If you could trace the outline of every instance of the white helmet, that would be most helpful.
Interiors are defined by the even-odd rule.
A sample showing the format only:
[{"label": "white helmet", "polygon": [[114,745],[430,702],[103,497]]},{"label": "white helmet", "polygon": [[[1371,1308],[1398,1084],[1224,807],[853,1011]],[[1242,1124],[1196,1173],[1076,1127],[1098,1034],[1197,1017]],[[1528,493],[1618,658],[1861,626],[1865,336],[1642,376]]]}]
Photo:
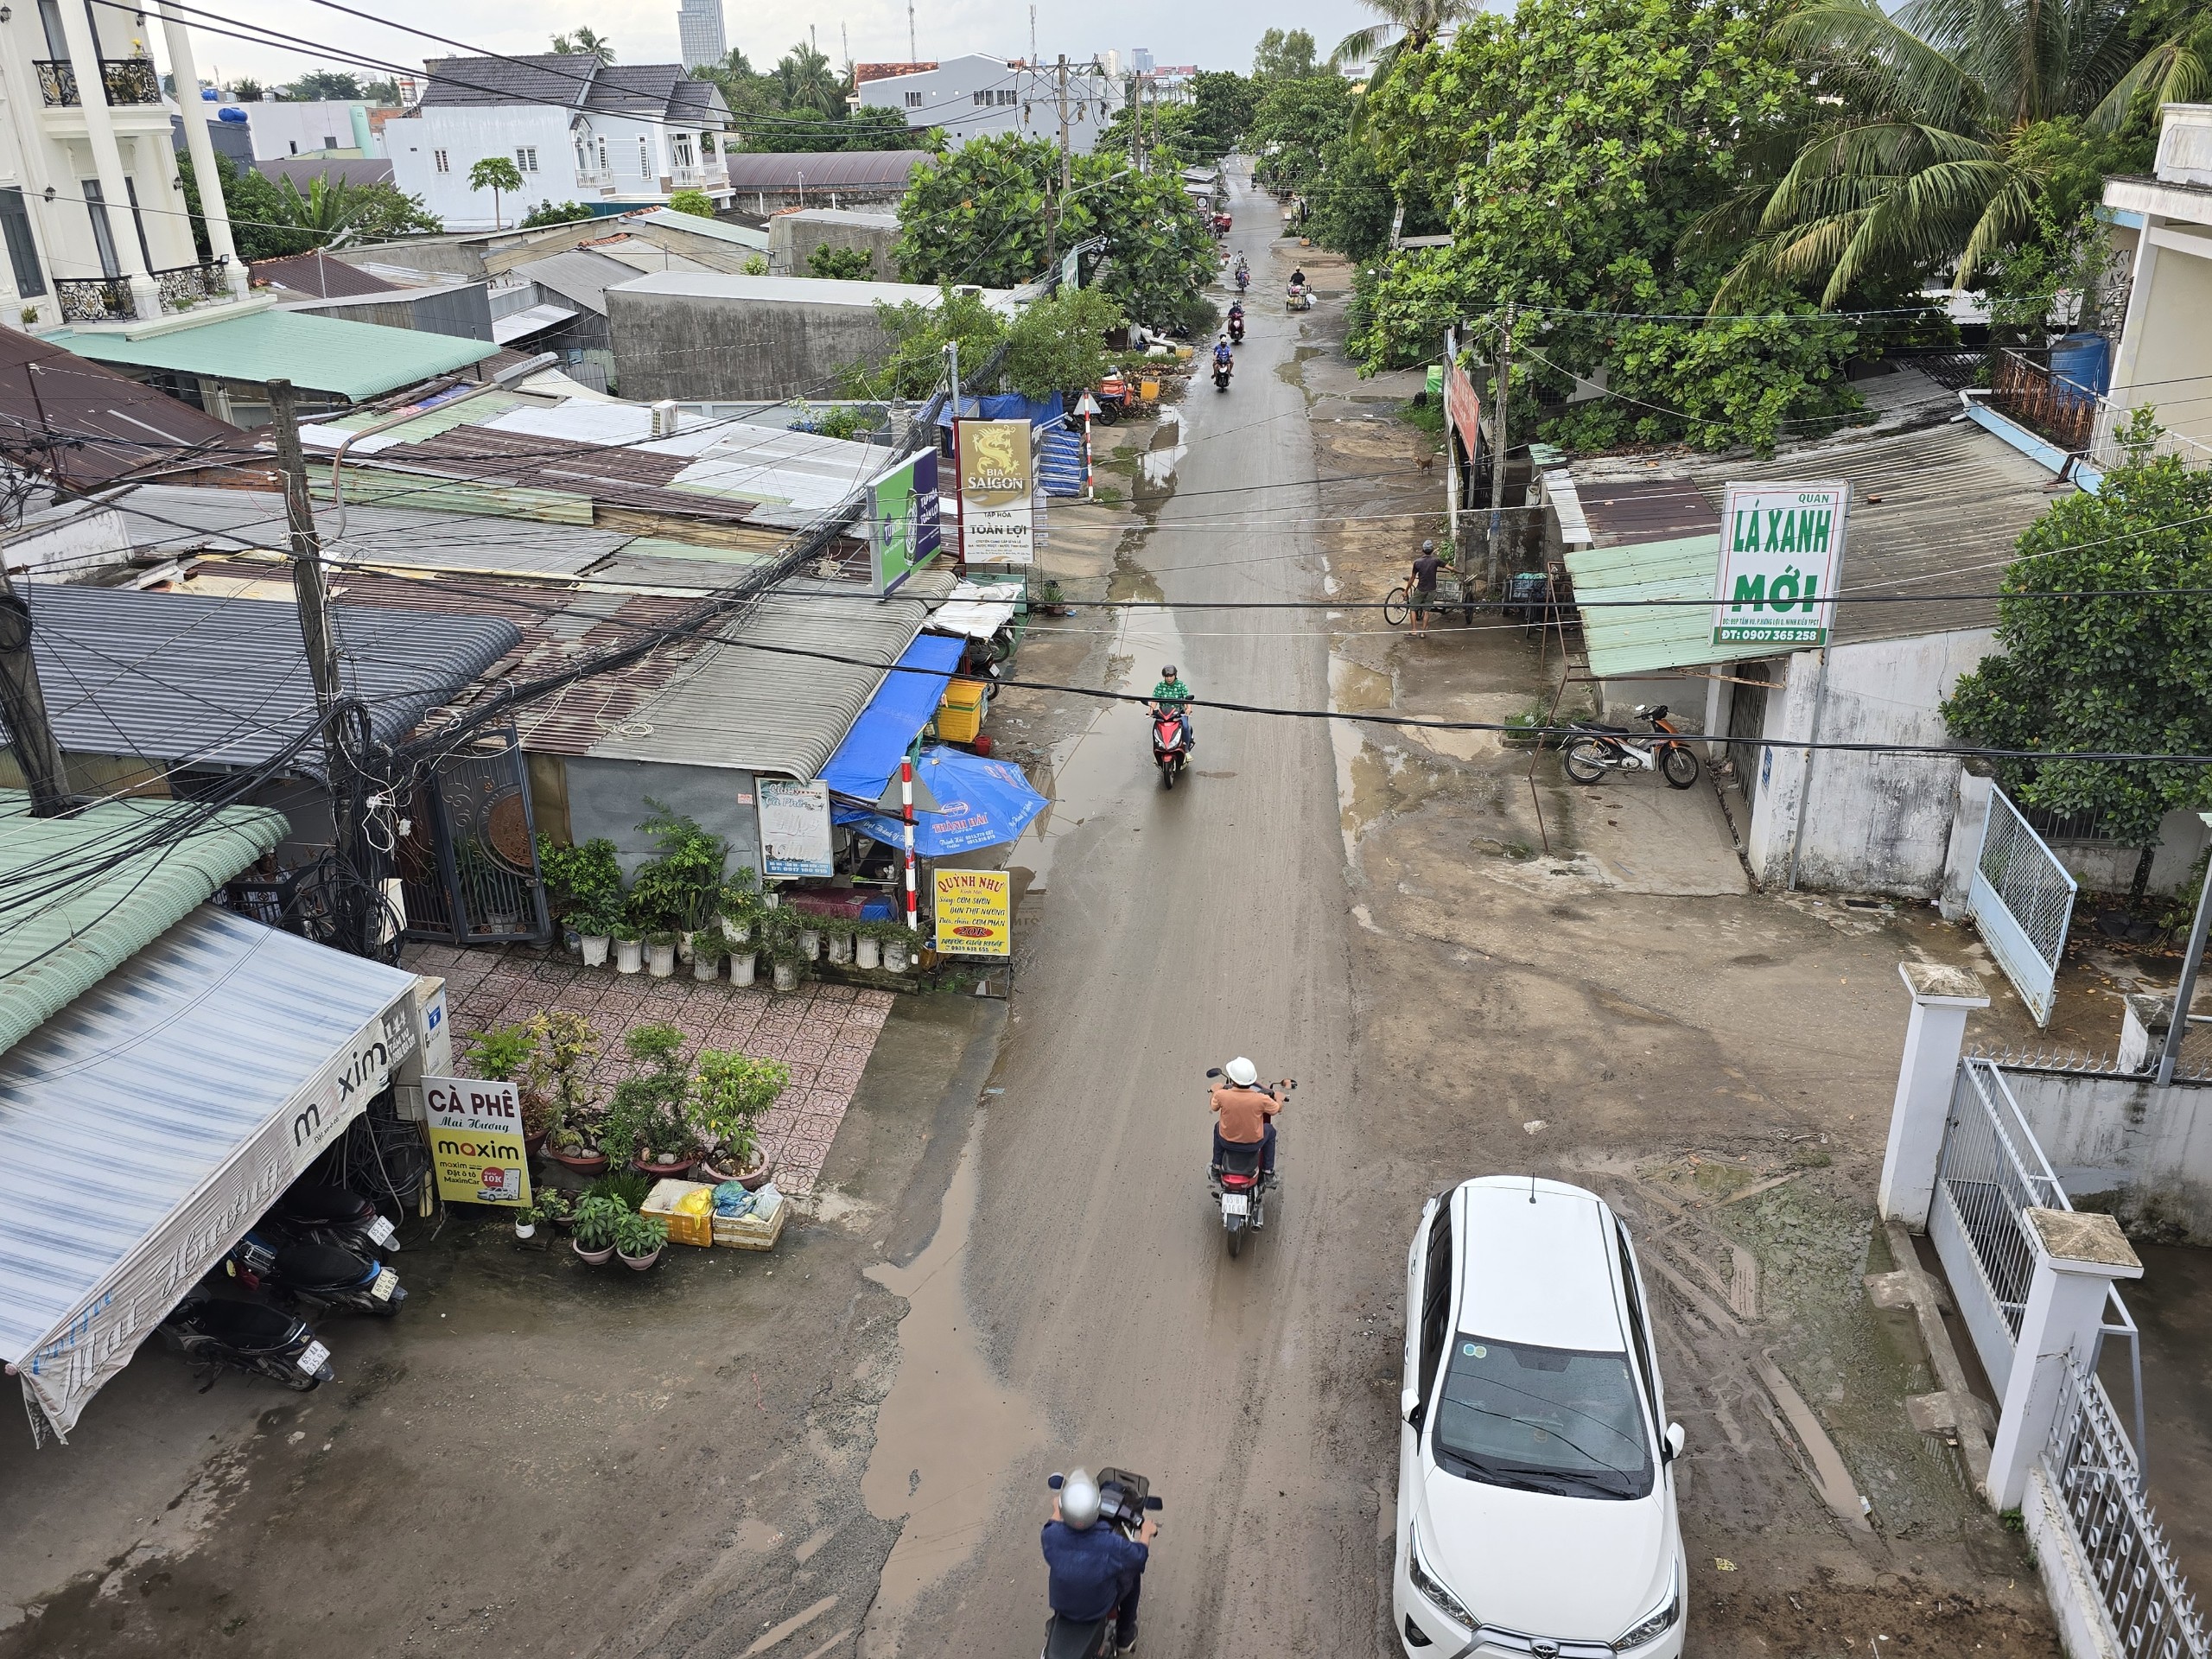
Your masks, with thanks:
[{"label": "white helmet", "polygon": [[1096,1522],[1101,1511],[1101,1496],[1096,1482],[1086,1470],[1078,1467],[1066,1476],[1062,1484],[1059,1497],[1060,1519],[1071,1529],[1079,1531],[1086,1530]]},{"label": "white helmet", "polygon": [[1240,1087],[1249,1088],[1256,1084],[1258,1075],[1255,1064],[1248,1058],[1239,1057],[1230,1061],[1224,1069],[1225,1076],[1230,1083]]}]

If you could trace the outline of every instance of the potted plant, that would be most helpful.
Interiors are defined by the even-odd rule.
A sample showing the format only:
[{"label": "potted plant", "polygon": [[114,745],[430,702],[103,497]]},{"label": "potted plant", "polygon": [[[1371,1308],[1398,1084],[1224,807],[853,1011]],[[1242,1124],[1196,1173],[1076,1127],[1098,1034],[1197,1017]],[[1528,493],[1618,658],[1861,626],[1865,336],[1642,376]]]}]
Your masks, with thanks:
[{"label": "potted plant", "polygon": [[664,1246],[667,1236],[666,1224],[658,1217],[624,1212],[613,1224],[614,1250],[627,1268],[641,1272],[652,1268]]},{"label": "potted plant", "polygon": [[630,1212],[618,1199],[605,1196],[593,1196],[585,1198],[576,1207],[572,1246],[576,1255],[589,1265],[602,1265],[614,1251],[618,1225]]},{"label": "potted plant", "polygon": [[517,1212],[514,1220],[514,1231],[518,1241],[529,1241],[535,1237],[537,1225],[543,1217],[537,1206],[533,1205]]},{"label": "potted plant", "polygon": [[728,849],[726,841],[706,831],[697,822],[647,797],[652,814],[637,826],[653,841],[657,855],[639,867],[629,894],[632,919],[651,932],[666,932],[689,959],[690,938],[709,925],[720,906]]},{"label": "potted plant", "polygon": [[863,921],[858,925],[855,933],[854,962],[856,968],[866,970],[875,970],[880,967],[884,923]]},{"label": "potted plant", "polygon": [[524,1028],[531,1040],[531,1052],[524,1070],[533,1091],[550,1105],[547,1150],[556,1160],[581,1173],[593,1173],[604,1167],[604,1157],[587,1151],[577,1126],[594,1103],[589,1078],[591,1065],[604,1046],[599,1034],[582,1014],[563,1009],[538,1013]]},{"label": "potted plant", "polygon": [[728,957],[730,977],[733,985],[748,988],[755,982],[757,952],[749,947],[732,950]]},{"label": "potted plant", "polygon": [[711,982],[719,976],[721,963],[730,948],[718,930],[706,930],[695,936],[691,961],[693,976],[696,981]]},{"label": "potted plant", "polygon": [[795,930],[795,947],[799,959],[810,963],[818,958],[820,950],[821,931],[818,926],[806,925]]},{"label": "potted plant", "polygon": [[761,1154],[757,1137],[758,1123],[789,1084],[789,1067],[781,1062],[753,1058],[734,1051],[702,1050],[698,1056],[690,1090],[690,1118],[711,1150],[704,1161],[704,1174],[717,1181],[739,1180],[751,1189],[764,1184],[774,1167]]},{"label": "potted plant", "polygon": [[851,929],[834,922],[828,931],[828,959],[832,965],[842,966],[850,964],[854,957],[854,935]]},{"label": "potted plant", "polygon": [[633,1028],[625,1039],[626,1052],[644,1069],[618,1084],[601,1137],[601,1147],[617,1163],[649,1176],[687,1179],[697,1158],[696,1131],[688,1116],[690,1074],[680,1058],[685,1034],[671,1024],[648,1024]]},{"label": "potted plant", "polygon": [[886,935],[882,945],[882,965],[886,971],[902,974],[908,970],[910,953],[919,935],[903,922],[895,925],[895,931]]},{"label": "potted plant", "polygon": [[642,931],[626,918],[612,925],[611,931],[614,946],[617,972],[635,975],[641,970],[643,964]]},{"label": "potted plant", "polygon": [[575,1205],[569,1194],[557,1187],[544,1187],[538,1192],[533,1209],[539,1225],[549,1224],[566,1231],[574,1223]]},{"label": "potted plant", "polygon": [[646,969],[652,976],[664,978],[672,976],[676,963],[676,935],[672,931],[662,930],[645,934],[643,943]]},{"label": "potted plant", "polygon": [[577,931],[579,948],[583,966],[600,967],[607,963],[612,941],[613,925],[597,909],[573,911],[568,918],[568,924]]},{"label": "potted plant", "polygon": [[796,988],[803,959],[800,951],[801,913],[781,906],[764,910],[759,918],[758,930],[760,954],[766,956],[772,965],[774,988],[782,992]]},{"label": "potted plant", "polygon": [[476,1077],[518,1083],[526,1149],[534,1153],[543,1145],[555,1124],[555,1105],[531,1078],[527,1071],[537,1041],[527,1025],[517,1023],[477,1033],[465,1043],[461,1059]]},{"label": "potted plant", "polygon": [[741,868],[721,889],[717,908],[720,930],[726,942],[732,945],[744,944],[750,940],[754,922],[762,906],[757,891],[757,874],[749,868]]}]

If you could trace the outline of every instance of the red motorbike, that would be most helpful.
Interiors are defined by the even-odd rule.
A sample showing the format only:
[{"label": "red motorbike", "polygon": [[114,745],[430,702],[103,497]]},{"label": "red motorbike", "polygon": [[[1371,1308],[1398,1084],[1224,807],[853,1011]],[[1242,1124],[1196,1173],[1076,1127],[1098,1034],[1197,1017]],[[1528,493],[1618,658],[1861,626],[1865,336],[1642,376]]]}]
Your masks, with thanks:
[{"label": "red motorbike", "polygon": [[1164,787],[1172,790],[1178,775],[1185,768],[1190,753],[1190,734],[1181,713],[1154,705],[1152,711],[1153,731],[1152,735],[1153,755]]}]

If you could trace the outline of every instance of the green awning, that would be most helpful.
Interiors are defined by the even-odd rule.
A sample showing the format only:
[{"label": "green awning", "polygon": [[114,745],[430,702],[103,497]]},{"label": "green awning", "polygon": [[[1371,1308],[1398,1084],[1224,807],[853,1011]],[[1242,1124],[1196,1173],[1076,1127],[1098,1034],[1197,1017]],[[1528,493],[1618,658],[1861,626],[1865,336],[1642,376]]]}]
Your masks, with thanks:
[{"label": "green awning", "polygon": [[[1718,531],[1679,539],[1570,550],[1564,557],[1581,614],[1590,673],[1605,678],[1774,655],[1783,649],[1773,645],[1713,645],[1712,602],[1719,567]],[[1706,601],[1697,605],[1630,605],[1617,601],[1695,599]]]},{"label": "green awning", "polygon": [[191,802],[138,798],[112,801],[63,818],[34,819],[24,791],[0,789],[0,888],[19,896],[17,910],[0,931],[0,1052],[12,1046],[208,899],[213,892],[276,846],[289,830],[283,814],[268,809],[232,806],[213,815]]},{"label": "green awning", "polygon": [[321,391],[359,401],[461,369],[490,357],[499,349],[493,342],[272,309],[135,338],[126,333],[66,331],[46,337],[49,342],[96,361],[256,383],[286,378],[303,392]]}]

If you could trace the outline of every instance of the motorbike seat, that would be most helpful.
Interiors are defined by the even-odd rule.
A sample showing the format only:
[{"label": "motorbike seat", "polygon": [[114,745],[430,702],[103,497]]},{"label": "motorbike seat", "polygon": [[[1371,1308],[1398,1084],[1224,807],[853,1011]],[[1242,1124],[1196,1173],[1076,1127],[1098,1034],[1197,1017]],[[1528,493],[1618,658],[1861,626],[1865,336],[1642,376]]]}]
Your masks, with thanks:
[{"label": "motorbike seat", "polygon": [[1256,1176],[1261,1166],[1262,1147],[1261,1143],[1232,1143],[1222,1147],[1215,1163],[1215,1168],[1223,1174],[1248,1177]]},{"label": "motorbike seat", "polygon": [[276,1212],[282,1220],[302,1225],[319,1225],[365,1222],[375,1211],[368,1200],[347,1188],[325,1185],[307,1185],[290,1188],[277,1203]]},{"label": "motorbike seat", "polygon": [[276,1277],[282,1282],[303,1289],[350,1289],[372,1278],[378,1270],[346,1249],[310,1243],[287,1245],[276,1253]]},{"label": "motorbike seat", "polygon": [[211,1338],[244,1352],[272,1352],[291,1345],[302,1326],[301,1322],[276,1309],[260,1303],[232,1300],[209,1300],[181,1311],[178,1318]]},{"label": "motorbike seat", "polygon": [[1102,1646],[1102,1637],[1105,1636],[1112,1619],[1077,1622],[1054,1613],[1049,1624],[1043,1659],[1091,1659],[1102,1652],[1111,1651],[1110,1642]]}]

